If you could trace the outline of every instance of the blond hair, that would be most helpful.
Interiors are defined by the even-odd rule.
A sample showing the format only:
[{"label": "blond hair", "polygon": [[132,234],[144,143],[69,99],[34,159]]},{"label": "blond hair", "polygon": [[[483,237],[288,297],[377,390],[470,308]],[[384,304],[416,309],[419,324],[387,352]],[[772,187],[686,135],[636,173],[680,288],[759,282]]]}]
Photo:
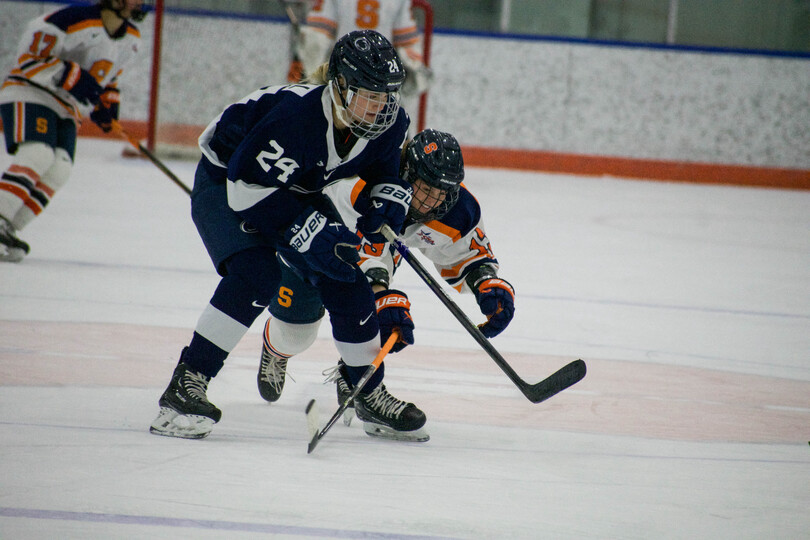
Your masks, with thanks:
[{"label": "blond hair", "polygon": [[327,73],[328,71],[328,63],[323,63],[314,70],[314,72],[307,76],[305,82],[309,84],[326,84],[328,81]]}]

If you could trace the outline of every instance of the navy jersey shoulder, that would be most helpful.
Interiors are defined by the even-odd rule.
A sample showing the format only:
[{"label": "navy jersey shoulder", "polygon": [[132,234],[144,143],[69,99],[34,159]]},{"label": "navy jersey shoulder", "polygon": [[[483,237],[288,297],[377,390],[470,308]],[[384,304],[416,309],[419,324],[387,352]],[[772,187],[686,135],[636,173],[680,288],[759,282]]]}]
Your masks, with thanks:
[{"label": "navy jersey shoulder", "polygon": [[293,186],[302,184],[314,167],[324,167],[326,163],[326,136],[328,125],[322,102],[322,93],[326,87],[300,88],[294,85],[290,87],[272,87],[254,103],[233,105],[220,121],[217,128],[238,141],[228,162],[228,177],[233,180],[242,180],[248,183],[272,186]]},{"label": "navy jersey shoulder", "polygon": [[77,6],[69,6],[56,11],[45,18],[45,21],[57,27],[61,30],[65,32],[73,25],[83,21],[96,19],[101,21],[101,5],[83,6],[79,5]]},{"label": "navy jersey shoulder", "polygon": [[475,228],[481,220],[481,209],[479,203],[463,184],[459,189],[459,198],[456,203],[439,221],[457,230],[463,235]]},{"label": "navy jersey shoulder", "polygon": [[[279,97],[255,124],[248,126],[250,130],[235,150],[228,164],[228,179],[269,186],[281,186],[303,194],[319,192],[333,182],[360,174],[370,183],[398,180],[400,144],[404,141],[407,126],[407,115],[399,116],[393,126],[377,139],[358,142],[359,146],[344,160],[338,159],[333,145],[329,142],[333,134],[329,132],[331,105],[322,97],[326,87],[301,87],[294,85],[277,90]],[[241,117],[251,125],[250,119],[265,111],[257,110],[252,114]]]},{"label": "navy jersey shoulder", "polygon": [[[303,115],[296,118],[296,122],[292,122],[288,127],[293,128],[297,121],[305,121],[311,125],[312,119],[305,120],[306,113],[315,110],[316,103],[306,104],[307,101],[319,101],[321,93],[316,91],[311,91],[303,96],[297,93],[288,91],[288,86],[263,87],[241,101],[228,106],[216,121],[216,125],[208,145],[222,163],[228,163],[236,149],[259,124],[281,120],[289,117],[295,110]],[[287,100],[288,106],[283,108],[278,105]],[[288,105],[292,101],[302,101],[302,104]]]}]

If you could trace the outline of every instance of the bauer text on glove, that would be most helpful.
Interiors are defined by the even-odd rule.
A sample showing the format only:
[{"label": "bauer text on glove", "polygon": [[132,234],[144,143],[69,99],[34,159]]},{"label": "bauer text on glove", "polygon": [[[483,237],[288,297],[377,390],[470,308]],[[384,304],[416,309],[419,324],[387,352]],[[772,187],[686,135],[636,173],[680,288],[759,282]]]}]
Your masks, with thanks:
[{"label": "bauer text on glove", "polygon": [[399,234],[410,206],[413,192],[411,187],[406,183],[401,184],[391,183],[385,183],[374,186],[371,190],[370,206],[357,220],[357,227],[370,243],[386,243],[385,237],[379,232],[383,224],[388,224],[395,234]]},{"label": "bauer text on glove", "polygon": [[375,299],[382,344],[386,342],[394,330],[398,330],[400,335],[398,340],[391,349],[392,354],[399,351],[408,345],[414,343],[414,324],[409,310],[410,304],[405,293],[394,289],[386,289],[375,294]]},{"label": "bauer text on glove", "polygon": [[359,274],[357,264],[360,260],[356,248],[360,243],[359,237],[350,231],[341,223],[329,220],[325,215],[309,207],[297,218],[285,235],[285,239],[294,250],[301,254],[308,266],[313,270],[338,281],[353,282]]}]

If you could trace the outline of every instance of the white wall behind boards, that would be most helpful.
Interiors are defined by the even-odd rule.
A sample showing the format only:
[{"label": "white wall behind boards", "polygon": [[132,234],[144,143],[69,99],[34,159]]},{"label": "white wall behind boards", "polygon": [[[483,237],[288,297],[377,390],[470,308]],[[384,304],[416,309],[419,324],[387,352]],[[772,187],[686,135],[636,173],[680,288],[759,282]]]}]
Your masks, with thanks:
[{"label": "white wall behind boards", "polygon": [[429,123],[456,133],[467,144],[641,158],[801,168],[810,168],[810,60],[587,45],[581,44],[464,37],[438,35],[435,41],[434,66],[437,84],[429,99]]},{"label": "white wall behind boards", "polygon": [[[436,77],[428,103],[428,126],[454,133],[464,145],[469,145],[636,158],[810,169],[810,59],[595,45],[577,43],[471,36],[441,33],[434,35],[432,62]],[[161,121],[206,125],[224,106],[262,85],[285,83],[289,24],[172,15],[165,20],[164,36],[175,41],[164,47],[164,64],[173,74],[163,79],[161,90]],[[151,56],[151,17],[142,26],[144,39],[143,60],[122,82],[122,116],[128,119],[146,119],[148,92],[146,84]],[[5,68],[13,62],[19,33],[26,20],[42,12],[40,3],[0,1],[0,60]]]}]

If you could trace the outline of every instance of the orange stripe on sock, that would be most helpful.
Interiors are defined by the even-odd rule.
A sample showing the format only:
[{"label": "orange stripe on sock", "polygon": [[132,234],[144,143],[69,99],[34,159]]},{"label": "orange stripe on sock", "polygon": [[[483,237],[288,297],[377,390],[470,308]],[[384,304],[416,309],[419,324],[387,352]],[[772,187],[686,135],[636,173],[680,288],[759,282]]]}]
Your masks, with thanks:
[{"label": "orange stripe on sock", "polygon": [[49,200],[54,196],[55,192],[50,186],[41,182],[37,182],[35,187],[39,191],[43,193],[47,196]]},{"label": "orange stripe on sock", "polygon": [[8,172],[16,175],[20,175],[25,177],[29,180],[35,185],[40,182],[40,175],[30,168],[14,164],[8,167]]},{"label": "orange stripe on sock", "polygon": [[24,206],[28,207],[35,215],[39,215],[43,211],[43,207],[33,198],[29,198],[24,201]]},{"label": "orange stripe on sock", "polygon": [[25,122],[24,105],[22,102],[15,102],[15,127],[14,142],[17,143],[23,141],[24,135],[24,124]]},{"label": "orange stripe on sock", "polygon": [[0,190],[8,192],[17,197],[25,202],[29,199],[29,195],[27,191],[22,188],[18,185],[4,182],[0,182]]},{"label": "orange stripe on sock", "polygon": [[268,318],[267,322],[265,323],[265,327],[263,333],[263,340],[264,346],[268,348],[273,355],[279,357],[283,359],[288,359],[293,355],[286,354],[279,351],[270,343],[269,334],[270,322],[273,318]]}]

